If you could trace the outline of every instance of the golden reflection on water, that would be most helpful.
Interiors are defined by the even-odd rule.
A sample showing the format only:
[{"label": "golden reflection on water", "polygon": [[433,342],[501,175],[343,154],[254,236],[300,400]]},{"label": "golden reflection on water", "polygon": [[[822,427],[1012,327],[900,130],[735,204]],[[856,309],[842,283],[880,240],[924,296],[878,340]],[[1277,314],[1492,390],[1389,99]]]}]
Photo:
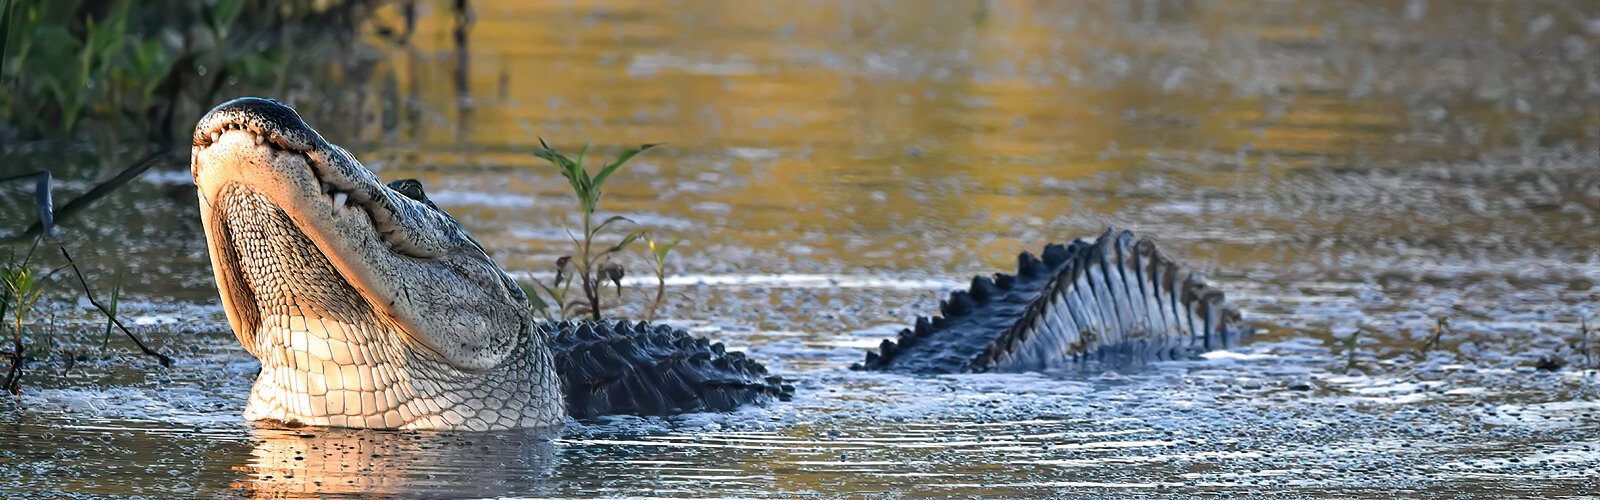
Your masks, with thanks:
[{"label": "golden reflection on water", "polygon": [[[292,497],[309,495],[414,496],[438,488],[448,488],[448,495],[457,496],[476,490],[485,494],[537,483],[556,465],[556,430],[492,433],[391,432],[346,429],[258,427],[250,430],[256,439],[247,464],[235,468],[246,478],[233,484],[233,490],[255,497]],[[463,482],[463,474],[472,478]]]},{"label": "golden reflection on water", "polygon": [[[526,200],[516,207],[469,203],[452,206],[492,247],[542,255],[560,251],[561,237],[531,240],[514,229],[558,230],[568,211],[563,183],[528,153],[540,136],[570,151],[591,140],[603,157],[631,143],[666,142],[668,147],[641,158],[646,170],[619,175],[607,204],[613,211],[664,216],[700,250],[724,245],[759,254],[750,267],[776,273],[814,265],[840,270],[998,267],[1023,248],[1096,231],[1106,223],[1156,227],[1162,219],[1145,215],[1153,206],[1251,186],[1277,197],[1297,171],[1399,169],[1530,154],[1529,145],[1563,145],[1592,153],[1600,142],[1600,101],[1584,90],[1600,77],[1564,68],[1566,59],[1595,57],[1553,47],[1594,41],[1578,16],[1543,18],[1545,11],[1515,3],[1461,3],[1445,8],[1418,2],[1074,2],[985,1],[745,2],[478,2],[463,53],[452,35],[456,19],[442,3],[425,10],[410,45],[378,63],[392,76],[359,137],[335,130],[393,177],[416,176],[441,189],[466,189]],[[1218,241],[1207,233],[1304,232],[1304,215],[1341,207],[1304,207],[1288,213],[1206,215],[1160,229],[1169,240]],[[1197,257],[1225,265],[1286,258],[1241,244],[1219,244]],[[1540,80],[1522,77],[1529,56],[1550,68]],[[1548,6],[1600,15],[1592,4],[1550,2]],[[510,256],[512,268],[544,268],[542,261]],[[1153,179],[1163,183],[1153,194],[1125,188]],[[379,11],[383,22],[399,25],[397,9]],[[799,258],[783,248],[804,244]]]}]

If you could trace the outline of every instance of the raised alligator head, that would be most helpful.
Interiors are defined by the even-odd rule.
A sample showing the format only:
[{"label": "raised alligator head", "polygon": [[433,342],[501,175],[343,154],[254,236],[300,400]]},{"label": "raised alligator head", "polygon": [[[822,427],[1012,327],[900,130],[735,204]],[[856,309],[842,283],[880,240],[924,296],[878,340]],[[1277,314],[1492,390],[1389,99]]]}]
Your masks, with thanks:
[{"label": "raised alligator head", "polygon": [[198,122],[193,138],[192,169],[215,275],[228,319],[242,344],[263,363],[246,411],[246,419],[357,427],[497,428],[553,425],[562,419],[562,398],[544,332],[535,326],[522,291],[453,218],[427,201],[419,187],[403,182],[385,186],[347,151],[324,140],[290,108],[270,99],[243,98],[218,105]]}]

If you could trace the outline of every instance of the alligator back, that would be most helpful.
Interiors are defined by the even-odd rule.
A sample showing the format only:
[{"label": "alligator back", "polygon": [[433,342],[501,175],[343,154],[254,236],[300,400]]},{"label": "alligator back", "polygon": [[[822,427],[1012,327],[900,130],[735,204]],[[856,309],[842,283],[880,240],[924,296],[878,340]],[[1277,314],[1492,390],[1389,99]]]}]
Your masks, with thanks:
[{"label": "alligator back", "polygon": [[610,414],[652,415],[662,416],[682,413],[728,411],[742,404],[789,398],[794,389],[775,376],[768,376],[764,366],[741,353],[726,351],[721,343],[712,343],[670,326],[622,322],[564,322],[539,324],[539,328],[551,341],[557,372],[562,381],[568,414],[577,419]]},{"label": "alligator back", "polygon": [[941,305],[942,317],[919,318],[913,328],[902,330],[897,341],[886,340],[854,368],[922,373],[1049,370],[1095,360],[1118,364],[1189,357],[1197,353],[1230,347],[1246,340],[1251,331],[1221,292],[1209,286],[1202,277],[1165,257],[1149,239],[1136,239],[1132,233],[1111,228],[1092,243],[1079,239],[1068,245],[1046,245],[1041,260],[1026,252],[1020,254],[1017,274],[974,278],[969,290],[953,292]]}]

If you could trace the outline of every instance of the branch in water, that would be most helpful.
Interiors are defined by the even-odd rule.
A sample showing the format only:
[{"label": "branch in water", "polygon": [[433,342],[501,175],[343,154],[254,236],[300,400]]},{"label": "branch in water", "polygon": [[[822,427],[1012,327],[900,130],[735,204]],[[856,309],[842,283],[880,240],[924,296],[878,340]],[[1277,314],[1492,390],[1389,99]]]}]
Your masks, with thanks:
[{"label": "branch in water", "polygon": [[40,204],[41,220],[33,224],[22,233],[0,241],[0,243],[16,242],[43,234],[50,238],[54,229],[54,222],[68,218],[83,210],[95,202],[136,178],[168,156],[170,148],[161,148],[136,161],[112,178],[95,186],[83,194],[65,203],[61,208],[50,213],[46,207],[51,203],[48,180],[48,172],[38,173],[0,179],[2,181],[44,174],[38,187],[41,191],[36,194]]},{"label": "branch in water", "polygon": [[78,279],[86,296],[90,302],[94,306],[134,342],[137,347],[145,354],[157,358],[163,367],[171,367],[171,358],[153,350],[148,347],[121,323],[119,319],[105,306],[101,304],[90,289],[84,276],[64,246],[59,247],[59,249]]}]

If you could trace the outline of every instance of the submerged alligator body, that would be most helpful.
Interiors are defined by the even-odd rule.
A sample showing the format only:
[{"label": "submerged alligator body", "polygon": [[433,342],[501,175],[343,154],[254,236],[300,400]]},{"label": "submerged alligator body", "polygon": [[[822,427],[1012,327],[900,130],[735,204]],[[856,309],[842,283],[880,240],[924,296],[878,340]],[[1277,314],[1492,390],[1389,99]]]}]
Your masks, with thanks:
[{"label": "submerged alligator body", "polygon": [[[382,183],[349,153],[325,140],[288,107],[271,100],[242,98],[217,106],[195,128],[192,167],[215,276],[227,317],[241,344],[263,364],[245,409],[245,419],[344,427],[484,430],[558,425],[568,415],[581,418],[609,414],[661,415],[731,409],[743,404],[786,398],[793,389],[745,356],[672,327],[620,322],[539,322],[528,309],[526,295],[456,220],[429,200],[416,180]],[[924,318],[873,353],[856,368],[921,373],[1043,370],[1125,355],[1160,359],[1229,346],[1249,335],[1236,312],[1198,278],[1127,232],[1109,231],[1097,241],[1047,246],[1040,260],[1024,252],[1017,274],[975,278],[969,290],[954,292],[941,306],[943,317]]]}]

